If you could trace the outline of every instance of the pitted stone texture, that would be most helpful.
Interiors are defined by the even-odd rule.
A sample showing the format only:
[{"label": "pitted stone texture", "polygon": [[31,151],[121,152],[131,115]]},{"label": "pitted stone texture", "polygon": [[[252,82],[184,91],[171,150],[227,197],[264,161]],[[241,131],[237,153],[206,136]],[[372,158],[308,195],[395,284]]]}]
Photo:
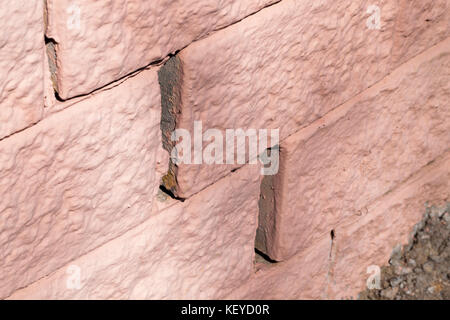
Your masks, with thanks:
[{"label": "pitted stone texture", "polygon": [[280,155],[281,163],[276,185],[275,234],[266,238],[274,240],[272,245],[266,245],[268,255],[275,260],[284,260],[313,243],[316,239],[330,232],[336,223],[349,216],[359,216],[367,210],[366,205],[390,190],[420,168],[437,157],[450,147],[450,111],[448,104],[450,93],[450,38],[400,67],[383,81],[313,124],[282,142]]},{"label": "pitted stone texture", "polygon": [[0,38],[0,139],[29,126],[41,119],[44,105],[43,65],[44,61],[44,46],[42,8],[43,1],[15,0],[17,1],[0,1],[0,24],[2,32]]},{"label": "pitted stone texture", "polygon": [[272,265],[258,272],[245,283],[230,294],[225,299],[356,299],[359,292],[365,288],[368,277],[367,268],[372,265],[384,265],[388,260],[394,246],[399,243],[405,245],[408,241],[414,224],[421,220],[421,216],[426,202],[430,205],[441,205],[450,199],[450,155],[448,152],[431,164],[423,168],[404,183],[390,193],[382,197],[369,206],[366,214],[356,219],[350,218],[336,226],[333,245],[329,233],[309,245],[307,249],[286,261]]},{"label": "pitted stone texture", "polygon": [[356,299],[359,292],[366,289],[366,282],[370,274],[367,273],[367,267],[375,265],[381,267],[387,263],[393,250],[398,244],[405,245],[412,239],[414,225],[422,219],[426,204],[438,206],[444,206],[450,199],[450,153],[448,153],[425,168],[401,187],[384,197],[383,201],[378,201],[368,207],[368,214],[360,219],[355,223],[346,223],[336,229],[336,251],[331,284],[329,288],[329,296],[338,299],[345,297],[352,297]]},{"label": "pitted stone texture", "polygon": [[[180,52],[179,56],[183,70],[178,127],[193,131],[193,120],[202,120],[204,130],[212,128],[223,130],[228,128],[259,129],[279,128],[283,139],[356,95],[384,77],[396,66],[418,50],[414,44],[416,40],[420,43],[420,49],[432,46],[439,36],[440,40],[450,31],[440,32],[429,41],[414,32],[411,40],[396,43],[396,21],[401,18],[397,1],[378,1],[381,12],[381,30],[369,30],[366,24],[369,18],[366,10],[373,1],[307,1],[285,0],[211,36],[194,43]],[[180,197],[189,197],[230,171],[230,166],[202,166],[180,165],[178,169],[178,193]],[[422,10],[413,10],[419,16],[423,15]],[[395,63],[392,56],[393,51],[397,52]],[[404,28],[409,27],[408,21],[403,21]],[[423,11],[435,6],[430,3]],[[437,6],[440,11],[443,4],[438,2]],[[435,15],[440,19],[444,19],[444,15]],[[435,24],[431,24],[428,28],[434,28]]]},{"label": "pitted stone texture", "polygon": [[101,1],[81,0],[47,0],[49,21],[47,35],[55,40],[58,44],[56,48],[57,60],[57,87],[60,97],[64,99],[90,92],[147,65],[183,48],[195,40],[205,36],[210,32],[231,24],[279,0],[234,0],[228,1],[212,0],[155,0],[151,1],[133,0],[121,1],[105,0]]},{"label": "pitted stone texture", "polygon": [[450,36],[450,2],[447,0],[400,0],[398,3],[398,16],[396,21],[394,37],[394,47],[392,53],[393,64],[398,65],[404,62],[425,50],[429,48],[432,44],[436,44],[440,41]]},{"label": "pitted stone texture", "polygon": [[224,299],[238,300],[249,299],[253,300],[290,299],[318,299],[325,298],[327,283],[327,277],[329,265],[329,259],[331,244],[330,237],[322,239],[311,245],[309,249],[293,257],[288,261],[277,263],[255,273],[248,281],[244,283]]},{"label": "pitted stone texture", "polygon": [[[249,278],[253,271],[254,241],[257,219],[257,202],[260,181],[258,166],[246,166],[186,201],[175,205],[154,215],[147,221],[129,232],[65,266],[53,274],[12,295],[11,299],[129,299],[207,299],[220,298],[229,293]],[[66,285],[71,276],[67,271],[71,264],[80,269],[81,281],[79,290],[69,290]]]},{"label": "pitted stone texture", "polygon": [[152,207],[152,200],[158,189],[162,171],[167,170],[167,153],[163,151],[160,133],[160,97],[156,70],[146,70],[118,86],[99,93],[82,102],[48,118],[28,129],[0,142],[0,249],[0,297],[5,297],[18,288],[25,286],[62,266],[69,261],[121,234],[148,218]]}]

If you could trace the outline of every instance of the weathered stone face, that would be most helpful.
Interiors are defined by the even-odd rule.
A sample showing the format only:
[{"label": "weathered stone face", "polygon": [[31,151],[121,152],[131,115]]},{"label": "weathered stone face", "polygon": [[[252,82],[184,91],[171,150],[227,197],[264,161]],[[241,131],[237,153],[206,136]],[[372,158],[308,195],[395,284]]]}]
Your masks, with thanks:
[{"label": "weathered stone face", "polygon": [[450,116],[447,96],[450,89],[450,41],[446,41],[440,47],[404,66],[404,72],[395,72],[382,82],[340,107],[343,111],[332,112],[311,126],[291,136],[281,144],[281,166],[276,182],[274,218],[276,224],[271,229],[272,246],[267,245],[267,253],[273,260],[284,260],[313,243],[317,239],[329,233],[343,218],[359,216],[367,210],[366,206],[447,150],[450,143],[450,125],[447,120]]},{"label": "weathered stone face", "polygon": [[117,1],[108,0],[102,1],[81,0],[74,2],[70,0],[47,0],[48,16],[47,36],[55,40],[57,44],[56,51],[58,65],[56,72],[56,86],[60,97],[66,99],[91,92],[156,61],[160,60],[213,31],[231,24],[278,0],[235,0],[231,1],[205,0],[200,1],[172,0],[143,1],[139,0]]},{"label": "weathered stone face", "polygon": [[87,252],[144,221],[150,216],[152,200],[159,186],[162,172],[167,170],[167,156],[162,147],[160,131],[159,89],[156,69],[145,71],[110,90],[102,92],[73,106],[69,109],[41,122],[30,129],[0,142],[0,205],[0,245],[1,249],[0,270],[0,296],[4,297],[19,287],[23,287],[62,266],[67,262]]},{"label": "weathered stone face", "polygon": [[[380,80],[400,64],[446,37],[450,35],[449,12],[442,1],[428,1],[425,9],[411,11],[422,20],[430,10],[434,21],[427,25],[421,25],[422,32],[406,32],[417,25],[416,20],[405,19],[404,5],[394,1],[382,1],[378,4],[381,11],[381,30],[369,30],[367,25],[368,15],[366,11],[371,1],[331,1],[284,1],[206,38],[194,43],[179,53],[182,78],[179,83],[179,88],[177,128],[185,129],[193,133],[194,121],[202,121],[203,130],[213,128],[225,131],[230,128],[255,129],[280,129],[280,139],[285,138],[314,121]],[[202,166],[179,165],[176,177],[178,196],[186,198],[215,182],[237,166],[230,165]],[[423,35],[434,34],[430,38]]]},{"label": "weathered stone face", "polygon": [[[368,267],[386,264],[393,247],[404,243],[426,204],[450,203],[450,105],[450,4],[448,0],[338,0],[150,0],[34,0],[3,1],[0,5],[0,154],[0,298],[23,299],[351,299],[366,286]],[[191,152],[190,163],[179,163],[169,156],[180,141],[191,141],[178,155]],[[270,158],[271,176],[263,176],[269,164],[260,164]],[[179,129],[184,130],[185,136],[171,137]]]},{"label": "weathered stone face", "polygon": [[42,7],[42,1],[1,1],[0,6],[0,26],[2,31],[0,38],[0,139],[30,126],[41,119],[44,105],[44,86],[43,82],[44,64],[44,47]]},{"label": "weathered stone face", "polygon": [[367,287],[367,279],[369,278],[368,267],[386,265],[395,247],[408,244],[411,240],[415,224],[422,219],[425,209],[425,204],[434,205],[441,207],[449,203],[450,197],[450,153],[448,152],[415,174],[402,185],[381,199],[376,201],[368,206],[368,213],[355,222],[343,220],[336,230],[335,261],[332,269],[334,284],[329,286],[329,296],[336,299],[341,299],[347,296],[356,299],[359,292]]},{"label": "weathered stone face", "polygon": [[450,200],[449,194],[450,156],[448,152],[429,165],[423,168],[408,179],[405,183],[368,205],[367,212],[356,220],[349,217],[343,220],[336,226],[334,240],[327,234],[311,243],[306,249],[286,261],[277,263],[258,272],[239,288],[225,298],[228,299],[357,299],[358,293],[365,289],[370,275],[367,271],[370,266],[381,266],[387,263],[394,247],[400,244],[406,244],[410,239],[410,233],[416,223],[420,220],[425,208],[425,203],[441,206]]},{"label": "weathered stone face", "polygon": [[[145,223],[118,238],[82,257],[73,261],[53,274],[14,294],[9,298],[64,299],[82,298],[97,299],[203,299],[220,298],[226,295],[249,278],[253,271],[254,242],[257,219],[257,203],[260,181],[257,166],[247,166],[229,176],[183,203],[178,203],[162,211],[155,211]],[[80,287],[77,291],[67,287],[67,282],[71,275],[68,271],[71,266],[76,266],[81,274]]]}]

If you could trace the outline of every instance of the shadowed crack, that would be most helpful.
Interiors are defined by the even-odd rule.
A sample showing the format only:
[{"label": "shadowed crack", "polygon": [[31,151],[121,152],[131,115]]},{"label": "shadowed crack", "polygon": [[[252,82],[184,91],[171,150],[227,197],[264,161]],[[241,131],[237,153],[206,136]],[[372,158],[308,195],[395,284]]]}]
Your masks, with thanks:
[{"label": "shadowed crack", "polygon": [[57,43],[54,39],[44,36],[46,50],[50,72],[50,76],[53,87],[57,100],[61,101],[61,100],[58,96],[57,91],[58,93],[57,78],[57,58],[56,49]]},{"label": "shadowed crack", "polygon": [[[162,134],[162,138],[163,148],[171,155],[173,149],[175,144],[171,139],[171,136],[177,126],[177,120],[181,112],[181,85],[183,75],[181,61],[175,54],[169,58],[166,63],[162,66],[158,72],[158,77],[161,93],[161,121],[160,126]],[[167,174],[162,178],[161,189],[173,198],[179,200],[183,199],[178,196],[177,170],[179,170],[170,158],[169,163],[169,168]]]},{"label": "shadowed crack", "polygon": [[[261,181],[260,192],[260,198],[258,202],[259,213],[258,220],[258,226],[255,241],[255,247],[258,253],[268,258],[266,260],[272,262],[276,262],[273,256],[272,247],[274,244],[276,236],[277,215],[278,215],[276,203],[276,191],[279,186],[280,173],[274,175],[265,175]],[[269,156],[273,148],[279,149],[278,145],[266,150]],[[266,168],[269,165],[265,165]]]}]

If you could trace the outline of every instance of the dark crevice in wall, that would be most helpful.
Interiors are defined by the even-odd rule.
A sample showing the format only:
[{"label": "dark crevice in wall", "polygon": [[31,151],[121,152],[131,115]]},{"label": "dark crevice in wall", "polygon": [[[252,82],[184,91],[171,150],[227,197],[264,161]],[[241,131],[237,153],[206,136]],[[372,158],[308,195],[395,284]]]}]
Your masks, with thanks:
[{"label": "dark crevice in wall", "polygon": [[162,192],[171,198],[178,201],[184,202],[186,199],[175,196],[171,191],[166,189],[163,184],[162,186],[161,184],[160,188],[161,192]]},{"label": "dark crevice in wall", "polygon": [[[160,125],[162,137],[163,148],[171,155],[173,149],[176,143],[171,140],[172,134],[177,127],[177,121],[181,113],[181,86],[183,73],[181,61],[176,54],[170,56],[170,57],[158,72],[158,77],[161,95],[161,121]],[[177,171],[178,170],[177,166],[170,157],[169,164],[169,169],[166,175],[162,178],[161,187],[162,188],[175,199],[182,199],[178,193]]]},{"label": "dark crevice in wall", "polygon": [[[259,211],[258,224],[255,241],[255,250],[265,255],[269,261],[276,262],[276,260],[271,257],[272,247],[275,241],[276,233],[277,214],[276,201],[276,190],[278,183],[279,175],[278,173],[274,175],[265,175],[261,181],[260,192],[260,196],[258,204]],[[272,147],[278,149],[277,152],[279,152],[279,145]],[[273,148],[270,148],[267,151],[269,155]],[[271,166],[268,163],[266,167]]]},{"label": "dark crevice in wall", "polygon": [[[81,98],[97,93],[97,92],[109,90],[119,85],[128,79],[133,77],[137,75],[143,71],[155,66],[158,66],[164,63],[164,60],[159,60],[157,61],[152,63],[148,65],[138,69],[117,79],[98,88],[90,92],[74,96],[67,99],[62,99],[64,98],[59,97],[60,102],[64,102]],[[55,95],[58,99],[57,91]]]},{"label": "dark crevice in wall", "polygon": [[333,228],[330,232],[331,244],[329,256],[330,260],[331,259],[334,247],[334,245],[336,237],[336,233],[334,229]]},{"label": "dark crevice in wall", "polygon": [[54,90],[54,94],[55,98],[58,102],[64,102],[65,100],[61,98],[56,90]]},{"label": "dark crevice in wall", "polygon": [[47,34],[48,22],[49,19],[48,14],[48,5],[47,0],[42,0],[43,2],[43,18],[44,30],[44,34]]},{"label": "dark crevice in wall", "polygon": [[58,44],[56,40],[52,38],[47,35],[48,21],[49,17],[48,16],[48,7],[47,0],[43,0],[43,11],[44,33],[44,40],[49,69],[50,73],[50,79],[52,84],[55,97],[57,101],[64,101],[58,96],[57,75],[57,46]]},{"label": "dark crevice in wall", "polygon": [[326,280],[325,286],[322,297],[324,299],[328,299],[330,287],[331,286],[335,284],[334,274],[334,270],[336,262],[336,255],[337,251],[336,244],[336,238],[337,238],[335,229],[330,230],[330,249],[329,251],[328,262]]},{"label": "dark crevice in wall", "polygon": [[268,256],[264,253],[255,248],[255,256],[256,254],[255,260],[263,262],[267,264],[273,264],[278,263],[277,261],[273,260]]},{"label": "dark crevice in wall", "polygon": [[50,73],[50,77],[55,94],[55,98],[59,101],[62,101],[58,94],[57,79],[57,52],[56,48],[58,44],[55,40],[44,35],[44,39],[45,43],[46,51]]}]

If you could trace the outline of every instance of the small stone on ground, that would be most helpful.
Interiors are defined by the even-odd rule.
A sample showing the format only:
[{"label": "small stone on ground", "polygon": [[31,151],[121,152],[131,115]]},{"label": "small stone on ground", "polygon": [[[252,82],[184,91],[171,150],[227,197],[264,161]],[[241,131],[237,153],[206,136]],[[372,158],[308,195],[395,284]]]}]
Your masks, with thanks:
[{"label": "small stone on ground", "polygon": [[424,219],[416,226],[414,234],[410,243],[402,248],[396,248],[387,266],[381,267],[381,289],[368,289],[359,294],[359,299],[366,300],[450,300],[450,204],[443,208],[432,207],[427,209]]}]

